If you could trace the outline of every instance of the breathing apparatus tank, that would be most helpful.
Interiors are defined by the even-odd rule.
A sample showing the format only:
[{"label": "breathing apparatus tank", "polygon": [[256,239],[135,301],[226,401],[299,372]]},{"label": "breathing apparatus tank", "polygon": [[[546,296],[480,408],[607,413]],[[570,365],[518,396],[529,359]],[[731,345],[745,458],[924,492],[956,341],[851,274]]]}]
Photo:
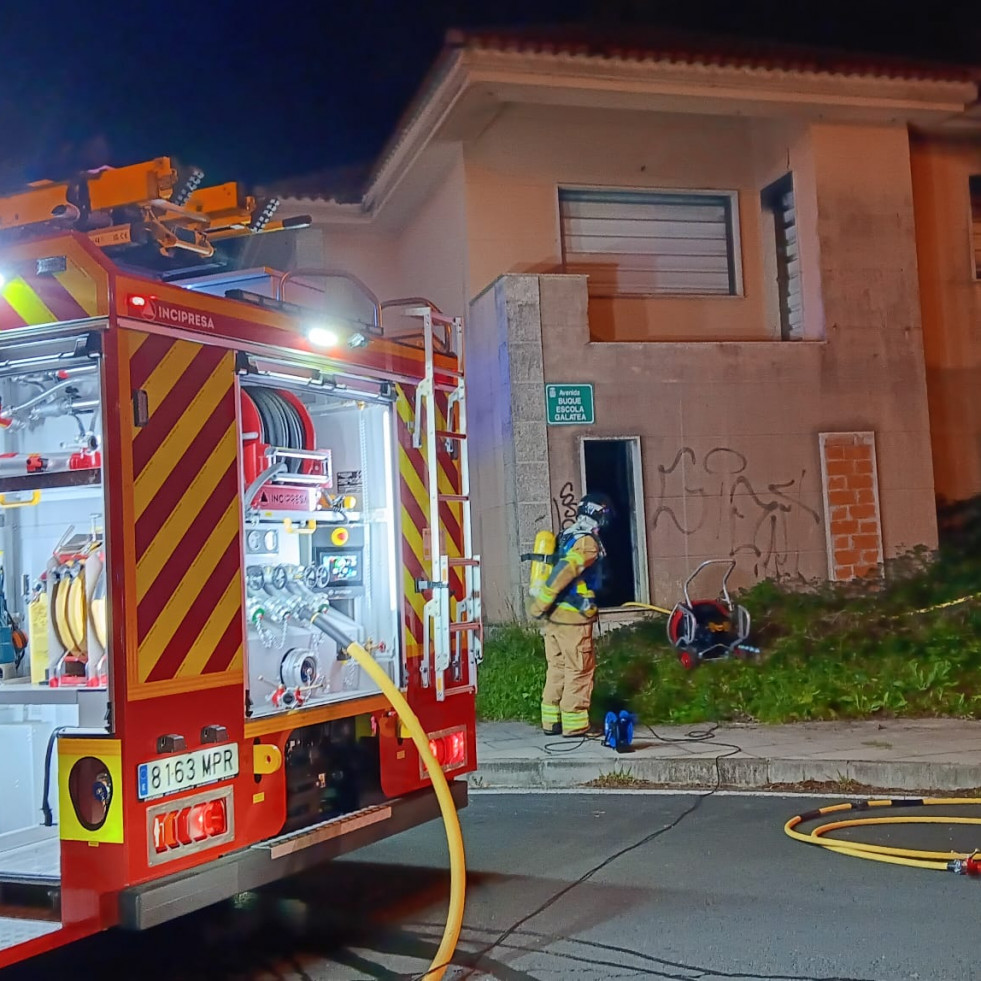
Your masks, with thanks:
[{"label": "breathing apparatus tank", "polygon": [[554,556],[556,544],[556,536],[549,530],[540,530],[535,537],[530,571],[529,590],[532,595],[547,582],[552,570],[553,562],[548,560]]}]

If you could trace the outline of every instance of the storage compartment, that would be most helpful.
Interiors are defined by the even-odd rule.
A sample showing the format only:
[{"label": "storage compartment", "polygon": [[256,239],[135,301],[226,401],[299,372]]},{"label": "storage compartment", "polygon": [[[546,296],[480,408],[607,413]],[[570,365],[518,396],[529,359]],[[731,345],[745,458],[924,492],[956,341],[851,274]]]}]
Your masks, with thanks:
[{"label": "storage compartment", "polygon": [[317,617],[327,618],[345,634],[368,648],[396,683],[401,683],[400,624],[396,557],[398,539],[391,386],[354,378],[342,384],[314,373],[294,379],[283,371],[265,372],[256,368],[243,377],[240,389],[245,528],[247,655],[251,715],[262,716],[311,704],[335,702],[378,691],[354,660],[339,657],[336,643],[313,624]]},{"label": "storage compartment", "polygon": [[102,475],[102,382],[96,333],[12,340],[0,343],[0,797],[0,883],[18,881],[30,872],[34,878],[57,879],[57,754],[52,743],[55,731],[105,731],[108,705],[108,596],[104,533],[106,509]]}]

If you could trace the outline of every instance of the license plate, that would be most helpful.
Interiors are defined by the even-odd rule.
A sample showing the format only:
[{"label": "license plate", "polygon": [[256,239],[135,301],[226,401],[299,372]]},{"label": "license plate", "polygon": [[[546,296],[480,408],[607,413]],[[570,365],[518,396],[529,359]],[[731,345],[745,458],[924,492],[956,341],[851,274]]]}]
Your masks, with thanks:
[{"label": "license plate", "polygon": [[138,798],[142,800],[164,796],[203,785],[233,778],[239,773],[238,744],[230,743],[183,754],[155,760],[138,765]]}]

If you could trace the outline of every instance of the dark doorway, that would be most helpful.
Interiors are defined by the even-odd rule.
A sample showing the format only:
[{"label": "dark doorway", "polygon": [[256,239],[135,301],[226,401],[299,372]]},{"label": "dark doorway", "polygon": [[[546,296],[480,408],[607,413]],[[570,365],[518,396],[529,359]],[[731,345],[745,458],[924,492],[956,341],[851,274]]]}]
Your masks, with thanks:
[{"label": "dark doorway", "polygon": [[585,439],[583,443],[584,481],[586,492],[604,492],[611,500],[616,513],[612,524],[604,532],[602,538],[607,554],[602,585],[596,593],[600,607],[616,607],[639,599],[638,576],[641,567],[637,537],[637,475],[639,463],[639,447],[637,439]]}]

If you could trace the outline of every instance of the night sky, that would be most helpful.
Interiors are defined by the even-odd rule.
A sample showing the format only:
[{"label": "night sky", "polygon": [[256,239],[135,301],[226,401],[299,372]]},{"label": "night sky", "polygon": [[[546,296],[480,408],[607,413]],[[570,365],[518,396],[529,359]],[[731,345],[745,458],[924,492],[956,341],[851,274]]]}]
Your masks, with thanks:
[{"label": "night sky", "polygon": [[447,28],[571,23],[610,27],[639,25],[765,38],[950,61],[981,63],[981,17],[978,0],[918,0],[916,16],[904,16],[901,2],[758,0],[584,0],[466,3],[461,0],[360,0],[257,3],[253,0],[70,0],[0,0],[0,189],[43,177],[64,177],[84,167],[125,164],[164,155],[204,168],[211,183],[237,178],[250,186],[333,167],[371,162],[441,47]]}]

